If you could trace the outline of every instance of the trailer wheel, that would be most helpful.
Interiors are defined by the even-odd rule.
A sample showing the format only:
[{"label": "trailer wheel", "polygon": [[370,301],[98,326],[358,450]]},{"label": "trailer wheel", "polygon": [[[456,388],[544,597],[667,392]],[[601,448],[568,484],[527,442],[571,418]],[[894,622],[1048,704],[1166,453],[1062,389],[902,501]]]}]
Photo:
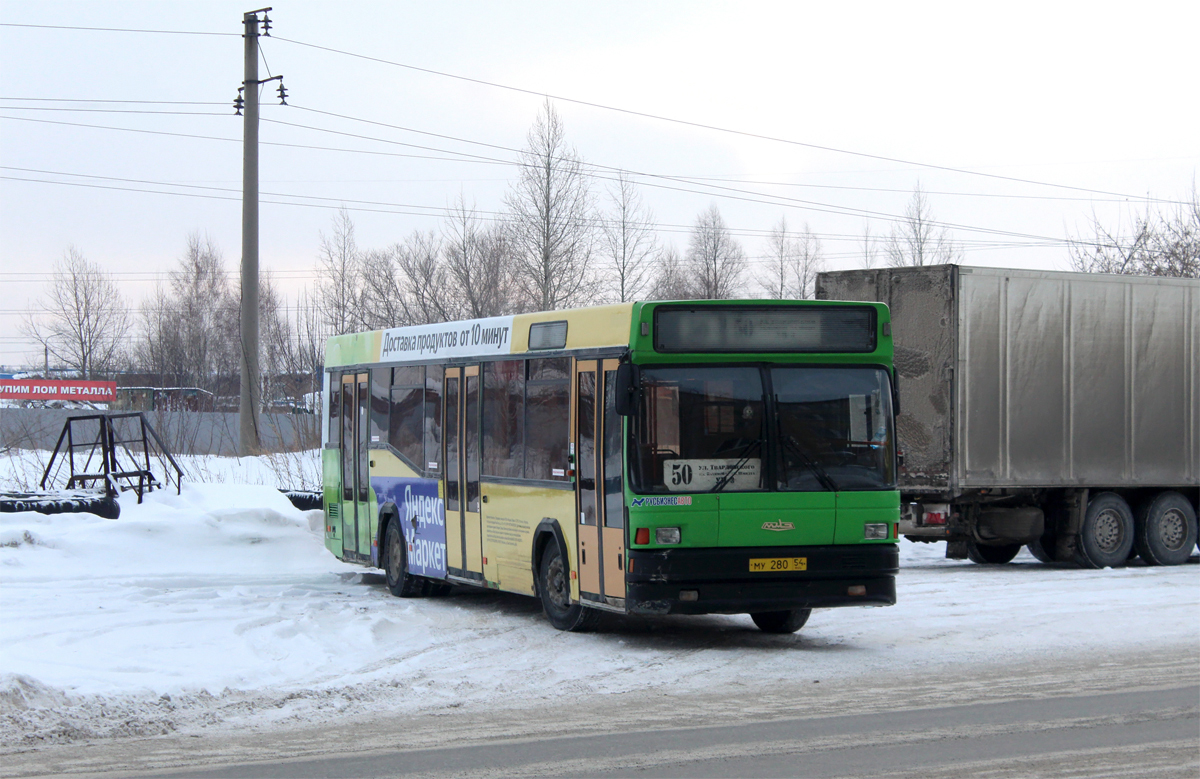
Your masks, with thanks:
[{"label": "trailer wheel", "polygon": [[1081,567],[1097,569],[1124,565],[1129,558],[1134,541],[1134,518],[1128,503],[1116,493],[1103,492],[1089,500],[1078,538],[1076,560]]},{"label": "trailer wheel", "polygon": [[1188,500],[1178,492],[1164,491],[1140,506],[1135,521],[1135,545],[1137,552],[1148,565],[1178,565],[1187,561],[1197,540],[1197,519],[1195,511]]},{"label": "trailer wheel", "polygon": [[387,585],[394,596],[405,598],[418,597],[425,593],[427,580],[409,574],[406,569],[406,546],[403,534],[400,530],[398,521],[393,516],[386,527],[384,544],[385,556],[383,563]]},{"label": "trailer wheel", "polygon": [[781,611],[750,613],[751,618],[755,624],[762,632],[774,634],[791,634],[799,630],[807,621],[811,613],[811,609],[805,608]]},{"label": "trailer wheel", "polygon": [[546,617],[556,629],[575,632],[586,632],[595,627],[600,615],[596,609],[584,607],[580,602],[570,604],[570,594],[569,571],[556,541],[552,539],[545,548],[539,568],[538,590]]},{"label": "trailer wheel", "polygon": [[970,539],[967,549],[968,559],[977,564],[990,564],[994,565],[1010,563],[1021,550],[1021,544],[1009,544],[997,546],[981,545]]},{"label": "trailer wheel", "polygon": [[1027,545],[1027,547],[1032,555],[1042,563],[1049,564],[1056,562],[1056,549],[1057,539],[1052,536],[1044,534],[1043,536]]}]

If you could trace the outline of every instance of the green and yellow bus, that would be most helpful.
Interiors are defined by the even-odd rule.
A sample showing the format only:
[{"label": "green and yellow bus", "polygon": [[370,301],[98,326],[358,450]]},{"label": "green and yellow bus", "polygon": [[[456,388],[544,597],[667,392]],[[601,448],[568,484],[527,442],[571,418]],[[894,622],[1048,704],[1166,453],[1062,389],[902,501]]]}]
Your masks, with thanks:
[{"label": "green and yellow bus", "polygon": [[453,585],[479,586],[540,597],[549,622],[563,630],[587,630],[601,611],[635,614],[749,613],[762,631],[788,634],[802,627],[813,607],[894,604],[899,504],[896,477],[893,351],[888,308],[884,304],[748,300],[633,303],[389,329],[334,337],[327,343],[324,403],[323,481],[327,547],[340,559],[385,570],[388,588],[399,597],[444,594]]}]

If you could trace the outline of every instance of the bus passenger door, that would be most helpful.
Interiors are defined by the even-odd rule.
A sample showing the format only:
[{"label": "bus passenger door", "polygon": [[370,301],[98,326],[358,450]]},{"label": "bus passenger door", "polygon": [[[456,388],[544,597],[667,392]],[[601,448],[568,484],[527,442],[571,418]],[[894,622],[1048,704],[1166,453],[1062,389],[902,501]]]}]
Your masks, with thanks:
[{"label": "bus passenger door", "polygon": [[597,427],[599,478],[596,486],[601,487],[597,498],[601,508],[601,534],[603,594],[609,598],[625,599],[625,507],[623,487],[623,418],[615,412],[617,360],[609,359],[601,362],[602,395],[603,403],[597,403],[599,411]]},{"label": "bus passenger door", "polygon": [[480,398],[479,366],[446,368],[445,379],[444,439],[446,472],[445,494],[448,561],[451,575],[482,580],[483,573],[480,501]]},{"label": "bus passenger door", "polygon": [[601,526],[601,507],[599,501],[599,461],[597,449],[597,378],[598,362],[594,360],[577,360],[576,365],[576,396],[574,445],[575,451],[579,585],[581,597],[588,600],[602,601],[604,567],[603,562]]},{"label": "bus passenger door", "polygon": [[484,568],[482,550],[481,494],[480,485],[481,461],[481,383],[479,365],[473,365],[463,368],[463,447],[463,462],[461,472],[464,477],[462,495],[464,525],[463,532],[465,551],[465,567],[469,574],[478,574],[470,577],[483,579]]},{"label": "bus passenger door", "polygon": [[462,487],[460,461],[461,435],[460,413],[462,369],[455,367],[445,369],[443,391],[443,429],[444,497],[448,574],[460,576],[464,573],[464,554],[460,495]]},{"label": "bus passenger door", "polygon": [[343,528],[343,556],[370,556],[371,547],[369,493],[369,464],[367,447],[369,402],[370,397],[369,373],[343,373],[340,385],[341,422],[340,431],[342,498],[341,516]]}]

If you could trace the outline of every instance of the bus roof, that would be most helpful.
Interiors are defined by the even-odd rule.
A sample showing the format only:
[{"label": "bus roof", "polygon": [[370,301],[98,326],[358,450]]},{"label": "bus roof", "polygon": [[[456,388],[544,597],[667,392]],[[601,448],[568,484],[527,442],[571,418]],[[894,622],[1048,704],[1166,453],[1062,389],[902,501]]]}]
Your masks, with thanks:
[{"label": "bus roof", "polygon": [[[764,306],[779,307],[869,306],[877,310],[877,322],[884,323],[891,319],[884,304],[839,301],[721,300],[717,301],[666,301],[636,302],[393,328],[330,337],[326,345],[326,367],[382,363],[425,362],[465,358],[481,358],[534,354],[547,351],[614,348],[653,349],[645,333],[635,332],[637,323],[652,321],[654,309],[662,305],[696,307]],[[888,337],[885,356],[892,356]]]}]

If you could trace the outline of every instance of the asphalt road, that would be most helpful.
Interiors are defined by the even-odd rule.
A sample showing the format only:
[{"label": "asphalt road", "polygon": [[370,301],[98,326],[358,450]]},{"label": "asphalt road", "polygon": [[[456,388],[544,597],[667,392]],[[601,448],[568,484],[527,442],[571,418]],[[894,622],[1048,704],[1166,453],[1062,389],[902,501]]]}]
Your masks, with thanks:
[{"label": "asphalt road", "polygon": [[147,738],[105,740],[5,751],[0,756],[0,778],[38,776],[148,777],[365,777],[714,776],[889,777],[896,779],[1039,777],[1200,777],[1200,646],[1183,645],[1130,655],[1065,654],[1005,665],[944,665],[936,675],[912,674],[900,668],[834,681],[796,678],[766,688],[732,683],[682,695],[656,687],[637,692],[544,700],[539,706],[467,708],[407,716],[384,715],[296,727],[254,725],[215,732],[192,731]]},{"label": "asphalt road", "polygon": [[595,733],[584,736],[504,740],[469,745],[242,764],[157,774],[195,779],[302,777],[316,779],[351,777],[539,777],[546,776],[681,777],[704,776],[773,777],[1016,777],[1020,776],[1123,777],[1194,777],[1200,774],[1200,685],[1166,689],[1046,698],[814,718],[793,718],[719,726]]}]

